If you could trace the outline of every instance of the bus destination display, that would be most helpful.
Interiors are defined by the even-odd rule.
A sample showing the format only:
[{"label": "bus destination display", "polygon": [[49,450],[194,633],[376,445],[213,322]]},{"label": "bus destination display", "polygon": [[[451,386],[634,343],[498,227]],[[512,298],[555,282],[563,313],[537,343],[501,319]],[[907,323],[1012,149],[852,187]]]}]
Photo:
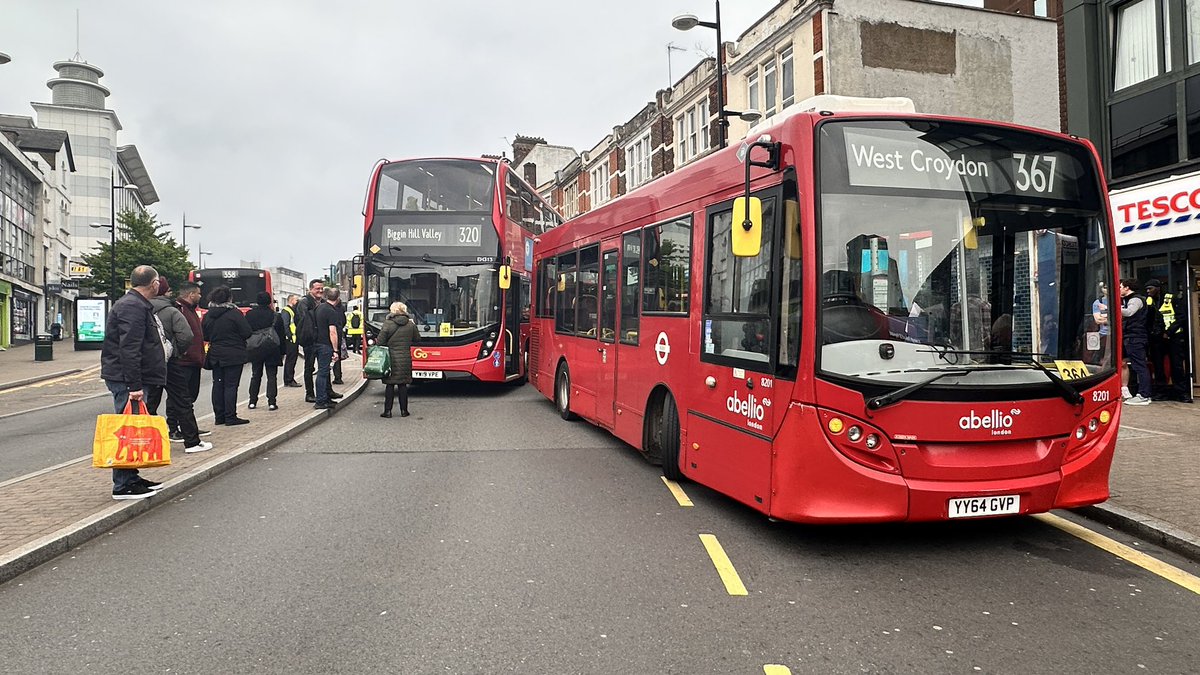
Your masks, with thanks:
[{"label": "bus destination display", "polygon": [[1072,154],[1045,146],[1022,148],[1011,143],[981,142],[969,137],[949,143],[945,134],[928,141],[924,135],[911,129],[846,127],[843,134],[849,186],[902,188],[991,194],[1007,194],[1061,201],[1079,200],[1079,178],[1082,174],[1082,165]]},{"label": "bus destination display", "polygon": [[483,226],[479,224],[462,225],[462,224],[436,223],[432,224],[390,224],[383,227],[383,243],[393,245],[449,247],[477,247],[482,244]]}]

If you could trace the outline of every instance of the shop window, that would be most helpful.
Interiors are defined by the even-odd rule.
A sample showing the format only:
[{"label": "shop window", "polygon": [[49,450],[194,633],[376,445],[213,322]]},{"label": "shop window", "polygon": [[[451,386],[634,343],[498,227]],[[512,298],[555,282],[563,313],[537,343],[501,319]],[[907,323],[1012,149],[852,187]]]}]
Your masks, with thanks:
[{"label": "shop window", "polygon": [[1178,161],[1178,138],[1175,85],[1171,84],[1114,104],[1110,105],[1111,157],[1111,178],[1119,178],[1170,165]]},{"label": "shop window", "polygon": [[1190,159],[1200,158],[1200,75],[1187,79],[1185,85],[1186,115],[1188,146],[1188,155]]}]

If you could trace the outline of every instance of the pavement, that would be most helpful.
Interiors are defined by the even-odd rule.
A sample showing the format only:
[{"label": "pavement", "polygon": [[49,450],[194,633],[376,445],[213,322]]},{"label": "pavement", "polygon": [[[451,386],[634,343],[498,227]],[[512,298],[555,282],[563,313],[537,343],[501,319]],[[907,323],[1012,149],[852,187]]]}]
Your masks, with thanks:
[{"label": "pavement", "polygon": [[[200,427],[214,432],[205,439],[215,446],[208,452],[185,454],[181,443],[172,443],[172,465],[142,470],[142,475],[165,485],[154,498],[132,501],[114,501],[111,497],[111,471],[91,467],[90,448],[79,448],[79,457],[52,467],[0,482],[0,584],[65,552],[160,503],[184,496],[196,485],[221,472],[281,444],[330,416],[330,411],[312,409],[312,404],[304,402],[304,389],[282,387],[278,397],[279,411],[268,411],[262,398],[260,407],[254,410],[245,409],[245,391],[240,392],[239,416],[246,417],[252,423],[234,427],[214,426],[204,391],[196,408]],[[53,362],[37,362],[41,370],[28,364],[33,349],[20,347],[0,353],[0,379],[8,383],[71,370]],[[351,402],[365,387],[359,363],[353,358],[343,365],[345,385],[337,388],[345,394],[342,404]],[[90,352],[90,359],[97,360],[99,352]],[[77,366],[88,367],[80,358]]]},{"label": "pavement", "polygon": [[[276,446],[330,416],[327,411],[317,411],[303,401],[303,388],[282,388],[279,412],[241,410],[253,423],[233,428],[211,425],[211,414],[201,418],[201,427],[213,429],[214,451],[185,455],[180,444],[173,444],[172,466],[146,470],[148,478],[166,483],[159,496],[144,500],[117,503],[111,499],[110,472],[91,468],[89,449],[81,447],[79,459],[0,483],[0,584],[161,503],[185,494],[191,487],[224,470]],[[1200,404],[1157,402],[1145,407],[1125,406],[1110,482],[1112,495],[1106,503],[1080,510],[1084,515],[1200,562],[1200,454],[1194,439],[1200,437]],[[34,362],[32,345],[0,351],[0,390],[79,373],[97,366],[99,351],[76,352],[57,343],[54,362]],[[350,359],[346,366],[345,404],[354,399],[365,388],[356,359]],[[198,412],[208,409],[201,401]]]}]

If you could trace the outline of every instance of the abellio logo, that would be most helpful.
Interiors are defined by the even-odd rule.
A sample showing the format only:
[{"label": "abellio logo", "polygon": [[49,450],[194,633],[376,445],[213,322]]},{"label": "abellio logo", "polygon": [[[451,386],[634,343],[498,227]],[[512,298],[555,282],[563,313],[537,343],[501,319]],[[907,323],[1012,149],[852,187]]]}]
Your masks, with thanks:
[{"label": "abellio logo", "polygon": [[959,422],[960,429],[967,430],[986,429],[990,430],[992,435],[998,436],[1003,435],[1011,435],[1014,422],[1013,416],[1021,414],[1019,409],[1012,409],[1009,414],[997,409],[992,410],[981,416],[972,409],[967,415],[960,417]]},{"label": "abellio logo", "polygon": [[744,400],[740,399],[736,391],[728,397],[726,403],[728,411],[741,414],[751,421],[757,421],[761,422],[765,417],[765,410],[763,404],[757,400],[753,394],[748,394],[748,399]]}]

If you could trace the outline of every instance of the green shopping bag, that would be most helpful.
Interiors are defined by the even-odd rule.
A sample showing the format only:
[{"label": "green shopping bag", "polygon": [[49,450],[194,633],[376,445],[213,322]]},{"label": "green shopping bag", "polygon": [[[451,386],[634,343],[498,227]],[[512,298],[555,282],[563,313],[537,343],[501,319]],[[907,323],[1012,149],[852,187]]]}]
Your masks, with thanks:
[{"label": "green shopping bag", "polygon": [[368,350],[366,363],[364,367],[364,373],[367,379],[381,379],[389,375],[391,371],[391,365],[390,352],[388,348],[384,346],[377,345],[369,348]]}]

